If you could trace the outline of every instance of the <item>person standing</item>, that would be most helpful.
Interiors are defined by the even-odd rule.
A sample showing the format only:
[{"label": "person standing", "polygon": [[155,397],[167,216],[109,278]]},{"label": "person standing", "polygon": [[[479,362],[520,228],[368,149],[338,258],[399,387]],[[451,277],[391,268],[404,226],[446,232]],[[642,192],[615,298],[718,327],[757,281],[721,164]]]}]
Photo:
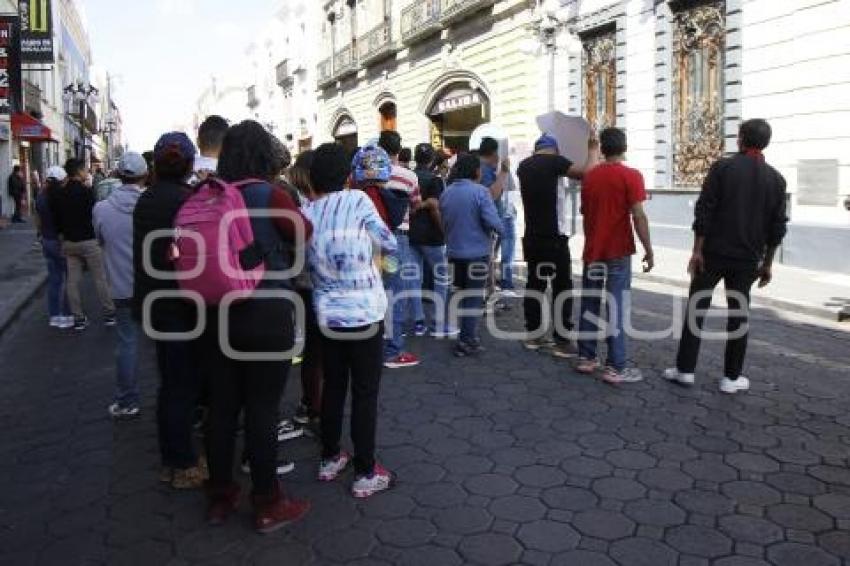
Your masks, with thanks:
[{"label": "person standing", "polygon": [[67,175],[63,168],[54,166],[47,170],[45,185],[39,193],[35,203],[36,211],[36,223],[44,257],[46,261],[48,274],[47,281],[47,305],[50,327],[65,329],[73,327],[73,322],[66,292],[67,270],[67,264],[61,249],[61,244],[49,204],[51,192],[63,190]]},{"label": "person standing", "polygon": [[[520,163],[517,170],[525,217],[524,254],[528,268],[527,290],[539,296],[525,296],[524,309],[526,330],[530,333],[547,332],[542,326],[542,307],[552,308],[553,320],[559,321],[554,330],[554,342],[545,337],[527,339],[523,344],[526,349],[534,351],[545,350],[560,358],[574,358],[577,352],[571,342],[573,301],[570,295],[573,291],[567,210],[567,190],[562,182],[563,178],[581,179],[587,169],[598,161],[598,141],[590,140],[588,158],[586,164],[574,164],[568,159],[560,155],[557,140],[545,133],[536,141],[534,154]],[[550,284],[552,289],[552,303],[548,303],[542,298]],[[561,294],[567,294],[568,298],[562,301],[560,312],[554,312]]]},{"label": "person standing", "polygon": [[[412,298],[415,321],[414,333],[418,336],[424,336],[428,331],[435,338],[455,337],[460,332],[450,325],[448,317],[449,286],[450,281],[443,229],[439,206],[439,200],[444,190],[444,181],[434,173],[432,165],[436,155],[434,148],[429,143],[423,143],[416,146],[414,156],[416,165],[414,172],[417,176],[421,194],[422,205],[411,214],[409,240],[412,257],[418,268],[419,279],[414,284],[416,288],[423,289],[428,282],[435,295],[436,301],[424,301],[421,293]],[[431,313],[425,313],[425,304],[430,306]],[[430,318],[430,328],[426,325]]]},{"label": "person standing", "polygon": [[8,194],[13,199],[14,205],[14,211],[10,222],[17,223],[23,223],[22,212],[23,198],[26,192],[26,188],[24,178],[24,174],[20,165],[15,165],[8,179]]},{"label": "person standing", "polygon": [[114,419],[134,418],[140,415],[140,391],[137,370],[137,357],[139,326],[132,316],[133,276],[133,213],[144,186],[148,171],[146,162],[140,154],[126,151],[119,159],[117,173],[122,185],[113,191],[107,199],[96,204],[93,213],[93,224],[97,238],[103,248],[107,273],[116,310],[116,392],[112,403],[107,410]]},{"label": "person standing", "polygon": [[[349,388],[352,396],[351,433],[354,449],[355,479],[350,490],[355,498],[365,498],[390,488],[393,476],[375,459],[375,443],[378,413],[378,400],[383,360],[383,324],[388,301],[374,256],[378,253],[390,253],[396,248],[396,239],[381,218],[375,206],[364,191],[343,189],[344,184],[352,171],[344,149],[337,144],[324,144],[315,151],[311,167],[312,201],[305,209],[315,226],[314,236],[308,247],[308,261],[314,288],[314,299],[318,323],[321,330],[324,379],[321,420],[322,454],[318,477],[320,481],[328,482],[337,479],[353,458],[340,447],[346,400]],[[389,159],[381,148],[369,146],[356,154],[353,163],[355,180],[371,179],[374,183],[386,183],[392,174]]]},{"label": "person standing", "polygon": [[[187,184],[196,150],[189,138],[182,131],[163,134],[156,143],[153,155],[154,167],[154,183],[139,196],[133,214],[133,315],[135,320],[141,322],[146,333],[188,334],[196,327],[197,305],[176,296],[180,291],[177,280],[160,276],[147,268],[151,267],[158,272],[174,273],[175,267],[170,258],[171,242],[175,216],[191,191]],[[176,489],[193,489],[201,487],[206,478],[193,443],[193,418],[201,387],[201,372],[198,368],[197,341],[186,339],[167,339],[153,336],[160,379],[157,397],[157,430],[161,461],[160,480]],[[153,294],[166,293],[170,296],[152,299]]]},{"label": "person standing", "polygon": [[458,357],[475,355],[482,351],[478,328],[483,310],[486,286],[489,276],[492,247],[492,232],[502,236],[504,232],[504,226],[497,212],[490,190],[480,184],[481,174],[481,164],[477,155],[465,154],[459,157],[452,171],[452,181],[440,198],[440,211],[444,226],[447,244],[447,255],[452,271],[454,286],[463,295],[459,302],[460,314],[460,337],[453,353]]},{"label": "person standing", "polygon": [[757,280],[762,288],[772,281],[772,267],[776,251],[787,232],[786,181],[778,171],[766,163],[763,151],[770,143],[773,131],[766,120],[754,119],[741,123],[738,135],[739,152],[735,156],[723,158],[714,163],[707,174],[695,210],[693,253],[688,266],[691,282],[684,326],[682,330],[675,367],[664,371],[665,379],[687,385],[694,383],[705,313],[710,308],[713,290],[720,281],[724,281],[728,310],[724,374],[719,385],[721,392],[731,394],[750,389],[750,380],[742,374],[748,341],[750,296],[751,287]]},{"label": "person standing", "polygon": [[645,251],[643,262],[646,273],[654,267],[654,257],[650,237],[649,222],[643,207],[646,196],[643,176],[640,171],[624,165],[627,141],[625,131],[617,128],[607,128],[600,133],[601,151],[605,161],[584,174],[581,197],[585,241],[583,257],[584,265],[581,302],[579,314],[579,360],[575,369],[580,373],[593,375],[600,367],[597,357],[597,336],[599,329],[596,322],[600,316],[601,300],[599,293],[605,290],[608,324],[606,329],[607,361],[602,370],[602,380],[613,384],[639,381],[643,379],[639,369],[627,366],[626,338],[624,324],[625,314],[629,306],[632,269],[632,257],[636,252],[633,230],[638,235]]},{"label": "person standing", "polygon": [[393,255],[399,269],[386,274],[386,285],[390,295],[390,335],[385,344],[384,363],[385,367],[391,369],[405,368],[419,365],[420,359],[415,355],[404,350],[404,326],[413,315],[411,295],[416,292],[414,285],[416,266],[410,251],[409,235],[410,227],[410,215],[419,205],[421,199],[417,174],[399,164],[399,157],[402,147],[402,138],[396,131],[387,130],[380,133],[378,144],[388,155],[392,163],[391,175],[385,187],[397,195],[408,195],[407,211],[403,221],[394,231],[397,242],[397,248]]},{"label": "person standing", "polygon": [[68,297],[74,320],[74,329],[78,331],[86,330],[90,322],[83,309],[80,288],[84,266],[88,269],[94,281],[103,314],[103,321],[106,326],[116,326],[115,306],[111,297],[101,250],[96,239],[92,215],[96,199],[93,188],[86,184],[88,177],[84,162],[71,157],[65,164],[68,180],[64,189],[51,192],[50,206],[58,233],[62,239],[63,252],[66,258],[68,267]]},{"label": "person standing", "polygon": [[[232,479],[239,412],[244,411],[246,448],[251,476],[255,529],[261,533],[273,532],[302,517],[310,508],[310,502],[292,498],[283,492],[278,476],[278,418],[279,406],[291,366],[291,360],[279,355],[293,350],[295,339],[295,317],[291,281],[283,278],[293,265],[290,251],[311,238],[312,226],[286,191],[274,185],[289,158],[278,149],[283,147],[257,121],[247,120],[230,128],[224,138],[217,171],[220,179],[237,187],[249,213],[256,254],[264,266],[265,272],[254,293],[228,307],[226,325],[222,320],[223,313],[217,304],[208,309],[210,321],[203,337],[203,355],[211,372],[207,444],[210,473],[207,519],[213,525],[221,524],[236,510],[240,488]],[[236,358],[221,347],[230,344],[232,350],[258,359]]]},{"label": "person standing", "polygon": [[224,137],[229,127],[228,121],[219,115],[211,115],[206,118],[199,127],[197,140],[199,153],[194,159],[193,168],[193,174],[190,184],[196,185],[211,175],[215,175]]}]

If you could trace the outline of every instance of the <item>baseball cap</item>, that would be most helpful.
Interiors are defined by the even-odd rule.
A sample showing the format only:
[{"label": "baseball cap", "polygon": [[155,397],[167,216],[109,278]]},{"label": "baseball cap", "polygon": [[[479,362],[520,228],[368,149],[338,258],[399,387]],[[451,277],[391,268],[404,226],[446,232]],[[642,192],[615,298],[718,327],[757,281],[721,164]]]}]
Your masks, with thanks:
[{"label": "baseball cap", "polygon": [[120,158],[117,169],[120,176],[136,178],[145,176],[148,172],[147,164],[144,158],[139,153],[133,152],[126,152]]},{"label": "baseball cap", "polygon": [[391,174],[392,164],[388,154],[384,149],[376,146],[365,146],[356,153],[352,161],[353,178],[357,184],[368,182],[384,183],[389,181]]},{"label": "baseball cap", "polygon": [[59,166],[52,166],[47,169],[45,178],[48,180],[63,181],[67,178],[67,174],[64,168]]},{"label": "baseball cap", "polygon": [[559,150],[558,143],[555,138],[548,134],[542,134],[535,143],[535,151],[546,149],[553,149],[557,151]]},{"label": "baseball cap", "polygon": [[188,136],[184,132],[174,132],[163,134],[158,140],[154,148],[154,158],[157,160],[169,153],[175,152],[182,158],[186,160],[193,160],[197,152],[194,145]]}]

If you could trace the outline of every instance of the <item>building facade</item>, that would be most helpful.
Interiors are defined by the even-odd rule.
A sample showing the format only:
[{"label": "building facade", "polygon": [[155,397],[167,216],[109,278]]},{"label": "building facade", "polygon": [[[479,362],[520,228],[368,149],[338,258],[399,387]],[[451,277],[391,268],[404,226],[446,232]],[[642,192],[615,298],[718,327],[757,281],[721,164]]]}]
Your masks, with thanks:
[{"label": "building facade", "polygon": [[[612,124],[628,130],[630,162],[643,171],[652,195],[649,205],[657,245],[689,248],[693,208],[704,175],[715,158],[736,150],[736,130],[743,119],[762,116],[773,124],[774,140],[766,156],[788,179],[791,226],[780,260],[798,266],[850,274],[850,215],[843,203],[850,193],[850,139],[844,130],[850,116],[850,0],[346,0],[323,0],[319,23],[322,53],[316,67],[319,105],[318,139],[335,140],[354,148],[377,136],[380,129],[397,128],[409,146],[424,140],[455,150],[466,150],[470,133],[479,123],[492,122],[508,132],[515,162],[527,155],[538,132],[534,118],[550,107],[586,117],[597,129]],[[551,62],[546,48],[533,49],[533,40],[539,39],[540,14],[556,12],[557,30],[550,47],[557,51]]]}]

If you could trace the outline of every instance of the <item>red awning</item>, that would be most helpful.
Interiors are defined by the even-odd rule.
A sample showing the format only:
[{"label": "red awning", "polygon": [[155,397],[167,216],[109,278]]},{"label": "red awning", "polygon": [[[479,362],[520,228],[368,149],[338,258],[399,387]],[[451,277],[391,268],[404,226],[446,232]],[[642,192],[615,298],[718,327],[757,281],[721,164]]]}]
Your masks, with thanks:
[{"label": "red awning", "polygon": [[22,113],[16,113],[12,115],[11,121],[13,136],[18,139],[34,142],[57,142],[53,139],[51,130],[41,122],[28,114]]}]

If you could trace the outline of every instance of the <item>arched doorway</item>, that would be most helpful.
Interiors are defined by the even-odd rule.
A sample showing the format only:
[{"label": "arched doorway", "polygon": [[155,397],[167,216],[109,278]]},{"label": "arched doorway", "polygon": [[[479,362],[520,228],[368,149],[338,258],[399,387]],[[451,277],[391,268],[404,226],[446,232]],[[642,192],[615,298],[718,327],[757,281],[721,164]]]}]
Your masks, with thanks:
[{"label": "arched doorway", "polygon": [[391,130],[396,131],[397,129],[397,104],[392,100],[388,100],[378,105],[379,121],[379,131]]},{"label": "arched doorway", "polygon": [[358,131],[356,123],[350,115],[344,114],[337,119],[332,134],[335,141],[341,145],[350,153],[354,153],[358,147]]},{"label": "arched doorway", "polygon": [[479,126],[490,121],[490,100],[485,91],[470,81],[457,81],[444,86],[433,99],[426,112],[431,122],[431,141],[434,146],[446,148],[456,152],[469,150],[469,140],[473,131]]}]

